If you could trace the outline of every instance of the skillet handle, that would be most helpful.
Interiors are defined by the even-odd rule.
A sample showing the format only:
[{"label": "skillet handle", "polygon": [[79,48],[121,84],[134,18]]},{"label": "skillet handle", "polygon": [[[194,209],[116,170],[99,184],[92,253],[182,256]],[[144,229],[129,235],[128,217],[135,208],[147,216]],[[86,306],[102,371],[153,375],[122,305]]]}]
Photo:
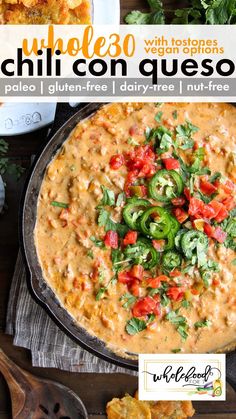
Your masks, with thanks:
[{"label": "skillet handle", "polygon": [[234,389],[236,392],[236,353],[231,353],[226,355],[226,376],[227,380],[229,383]]},{"label": "skillet handle", "polygon": [[57,107],[56,108],[54,122],[52,127],[48,136],[48,140],[52,137],[61,126],[71,117],[80,109],[87,105],[86,103],[78,103],[77,105],[73,106],[72,106],[68,103],[57,103]]}]

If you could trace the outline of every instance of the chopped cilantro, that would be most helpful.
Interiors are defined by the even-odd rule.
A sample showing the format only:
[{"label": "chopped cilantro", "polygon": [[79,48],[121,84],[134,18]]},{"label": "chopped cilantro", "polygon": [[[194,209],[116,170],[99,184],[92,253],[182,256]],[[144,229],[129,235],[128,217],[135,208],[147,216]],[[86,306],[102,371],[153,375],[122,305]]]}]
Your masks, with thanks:
[{"label": "chopped cilantro", "polygon": [[156,316],[155,315],[154,313],[150,314],[148,316],[148,322],[146,323],[150,323],[154,321]]},{"label": "chopped cilantro", "polygon": [[177,353],[181,352],[181,348],[176,348],[178,349],[172,349],[171,352],[173,353]]},{"label": "chopped cilantro", "polygon": [[103,192],[103,197],[101,201],[101,205],[107,206],[111,206],[115,205],[115,195],[113,191],[109,189],[102,185],[101,188]]},{"label": "chopped cilantro", "polygon": [[131,137],[129,137],[127,141],[128,143],[128,144],[136,146],[140,145],[139,144],[136,140]]},{"label": "chopped cilantro", "polygon": [[186,123],[181,125],[176,126],[176,139],[177,145],[179,148],[184,150],[192,148],[194,144],[194,140],[192,139],[192,135],[198,131],[198,128],[191,123],[190,121],[186,121]]},{"label": "chopped cilantro", "polygon": [[213,183],[217,180],[221,178],[222,174],[220,172],[216,172],[209,178],[209,182],[212,183]]},{"label": "chopped cilantro", "polygon": [[196,329],[204,327],[208,327],[211,326],[211,321],[206,319],[203,321],[199,321],[194,323],[194,326]]},{"label": "chopped cilantro", "polygon": [[105,277],[105,271],[101,268],[98,269],[98,275],[99,273],[98,278],[100,283],[102,283],[104,281]]},{"label": "chopped cilantro", "polygon": [[190,303],[188,300],[182,300],[181,304],[183,308],[187,308],[186,309],[190,307],[191,304]]},{"label": "chopped cilantro", "polygon": [[107,290],[107,287],[101,287],[98,291],[96,295],[96,301],[99,301],[104,295]]},{"label": "chopped cilantro", "polygon": [[105,247],[104,242],[102,240],[98,239],[94,236],[91,236],[90,239],[95,245],[97,247],[102,248],[104,249]]},{"label": "chopped cilantro", "polygon": [[124,192],[121,192],[118,196],[116,202],[116,206],[119,207],[124,203],[125,203],[126,199],[126,196]]},{"label": "chopped cilantro", "polygon": [[57,207],[63,208],[66,209],[69,207],[69,204],[61,202],[56,201],[52,201],[51,204],[52,206]]},{"label": "chopped cilantro", "polygon": [[131,294],[127,292],[128,293],[123,294],[120,298],[120,302],[121,301],[125,303],[121,306],[125,308],[125,309],[128,308],[136,302],[137,298]]},{"label": "chopped cilantro", "polygon": [[227,234],[227,235],[226,239],[223,244],[226,248],[229,248],[235,251],[236,251],[236,217],[235,210],[233,210],[229,213],[229,217],[226,219],[221,223],[219,225]]},{"label": "chopped cilantro", "polygon": [[159,123],[160,123],[163,115],[163,113],[164,112],[160,111],[155,115],[155,121]]},{"label": "chopped cilantro", "polygon": [[171,311],[166,315],[166,319],[176,326],[176,329],[177,331],[181,336],[183,340],[186,340],[188,336],[188,331],[189,325],[188,327],[187,319],[183,316],[178,314],[178,310],[176,311]]},{"label": "chopped cilantro", "polygon": [[177,110],[174,110],[172,113],[173,118],[175,121],[178,117],[178,113]]},{"label": "chopped cilantro", "polygon": [[120,235],[118,236],[124,237],[128,230],[128,228],[126,225],[114,222],[110,217],[110,213],[105,209],[100,207],[97,209],[99,210],[98,223],[99,226],[103,226],[106,232],[110,230],[115,231]]},{"label": "chopped cilantro", "polygon": [[169,150],[169,149],[173,144],[172,137],[172,133],[165,127],[161,125],[157,128],[152,128],[154,129],[147,128],[145,133],[146,137],[146,143],[150,142],[152,140],[156,141],[155,142],[155,146],[157,149],[157,153],[161,154]]},{"label": "chopped cilantro", "polygon": [[91,249],[87,252],[87,256],[91,258],[92,259],[94,259],[94,255],[92,250]]},{"label": "chopped cilantro", "polygon": [[134,335],[146,329],[147,325],[147,323],[143,320],[141,320],[137,318],[134,317],[127,321],[126,328],[126,332],[130,335]]}]

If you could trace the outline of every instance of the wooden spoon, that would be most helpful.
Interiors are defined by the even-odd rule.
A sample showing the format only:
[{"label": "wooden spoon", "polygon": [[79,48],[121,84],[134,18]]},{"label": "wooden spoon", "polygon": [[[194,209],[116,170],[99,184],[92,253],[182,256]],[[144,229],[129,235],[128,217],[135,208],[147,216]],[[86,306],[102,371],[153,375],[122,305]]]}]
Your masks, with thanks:
[{"label": "wooden spoon", "polygon": [[2,373],[8,384],[11,396],[12,404],[12,415],[13,419],[88,419],[88,415],[84,405],[78,396],[68,388],[58,383],[49,380],[38,378],[19,367],[10,360],[0,348],[0,370]]}]

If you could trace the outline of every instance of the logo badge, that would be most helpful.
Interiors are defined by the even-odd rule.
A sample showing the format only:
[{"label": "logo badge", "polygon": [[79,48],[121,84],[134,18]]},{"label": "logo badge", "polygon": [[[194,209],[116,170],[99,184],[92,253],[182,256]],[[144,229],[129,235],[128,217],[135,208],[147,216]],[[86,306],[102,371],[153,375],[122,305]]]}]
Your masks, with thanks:
[{"label": "logo badge", "polygon": [[139,396],[140,400],[212,400],[225,400],[225,390],[226,386],[225,373],[225,354],[157,354],[141,354],[139,357]]}]

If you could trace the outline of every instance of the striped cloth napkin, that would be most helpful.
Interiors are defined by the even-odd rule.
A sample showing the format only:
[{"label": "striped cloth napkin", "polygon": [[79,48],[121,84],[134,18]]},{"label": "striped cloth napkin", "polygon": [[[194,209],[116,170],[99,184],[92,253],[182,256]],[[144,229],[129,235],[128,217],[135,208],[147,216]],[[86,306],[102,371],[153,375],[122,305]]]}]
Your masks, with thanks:
[{"label": "striped cloth napkin", "polygon": [[114,365],[100,359],[81,348],[64,333],[62,332],[44,310],[44,309],[35,302],[28,291],[26,280],[26,273],[21,254],[19,252],[16,264],[11,287],[8,305],[6,333],[14,336],[13,344],[29,349],[32,355],[32,365],[36,367],[42,367],[57,368],[68,371],[75,372],[110,373],[123,373],[135,375],[138,373]]}]

